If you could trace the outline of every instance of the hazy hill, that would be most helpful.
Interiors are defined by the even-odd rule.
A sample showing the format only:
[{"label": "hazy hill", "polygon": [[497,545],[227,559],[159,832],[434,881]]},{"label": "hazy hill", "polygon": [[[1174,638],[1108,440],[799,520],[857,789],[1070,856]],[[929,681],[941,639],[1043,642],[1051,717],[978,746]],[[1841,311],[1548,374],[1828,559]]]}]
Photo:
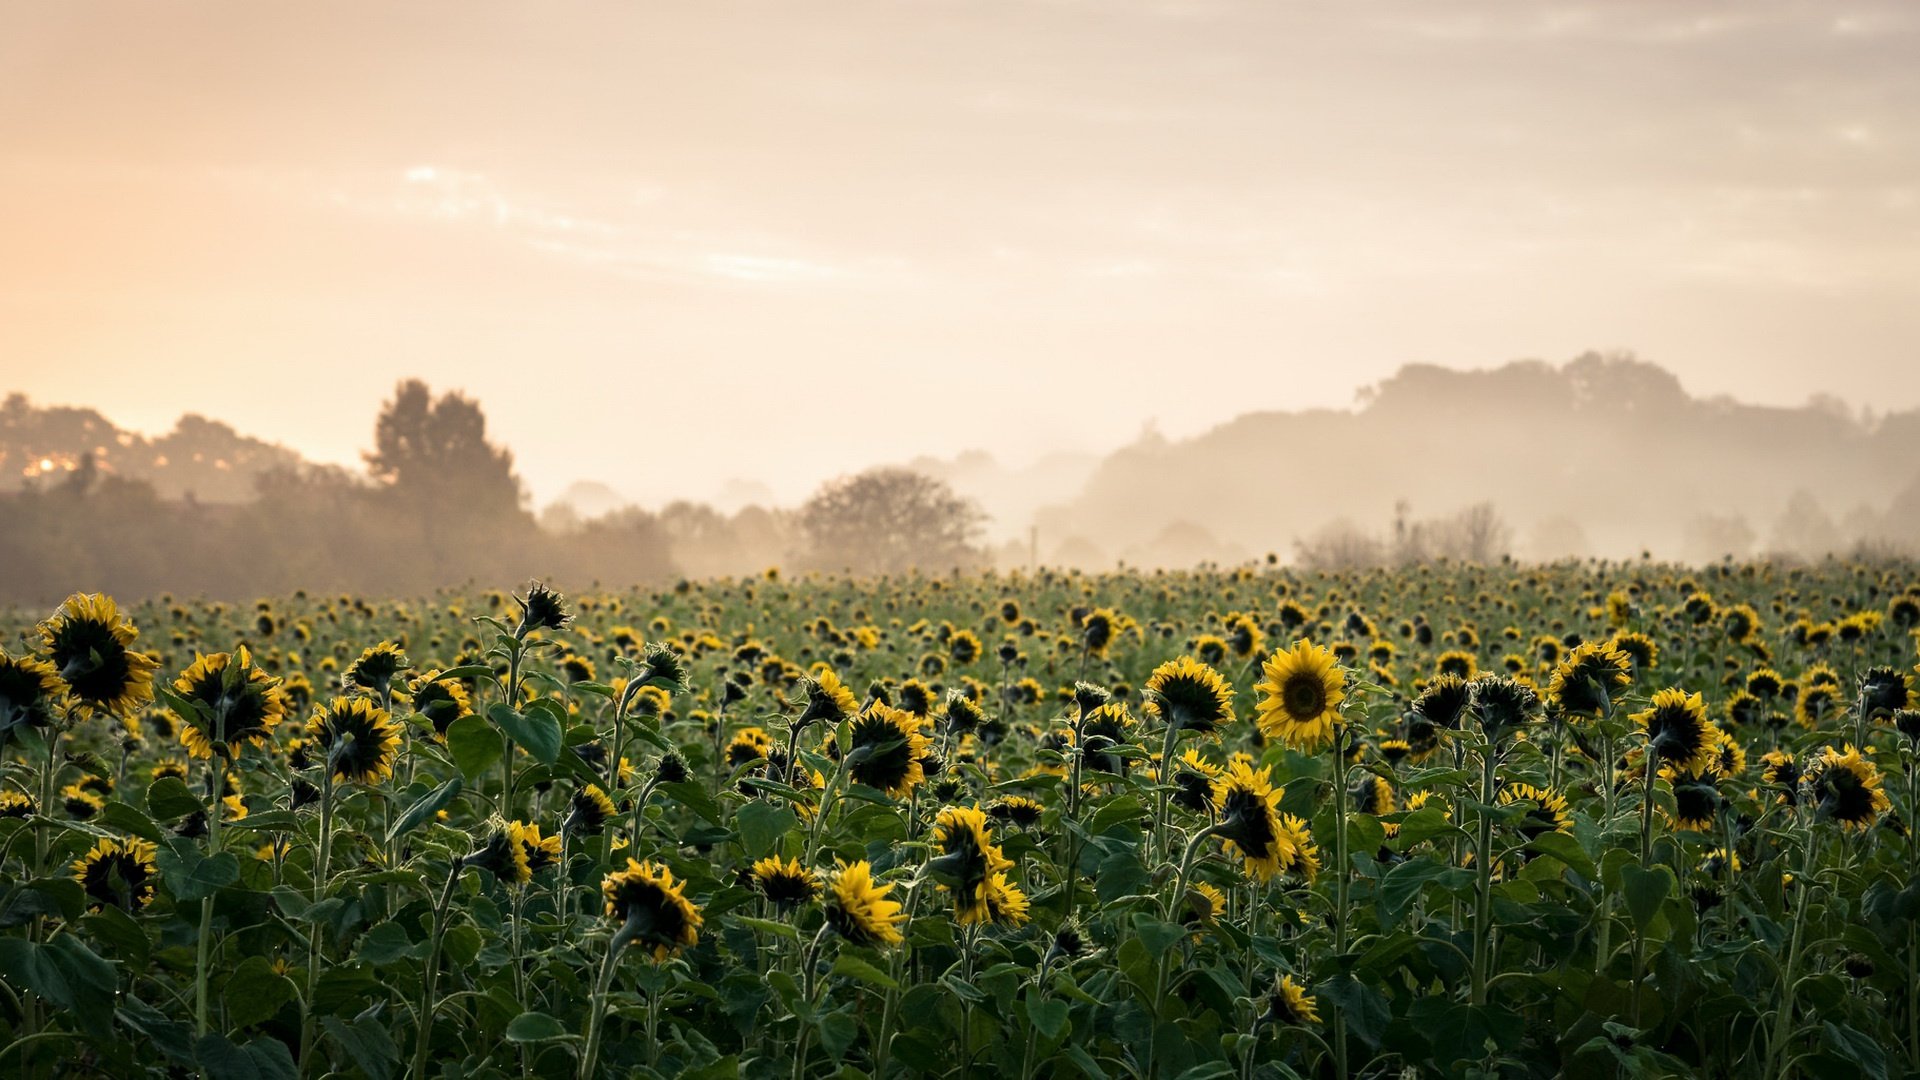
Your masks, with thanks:
[{"label": "hazy hill", "polygon": [[[1589,355],[1560,366],[1530,360],[1479,372],[1412,365],[1362,394],[1356,409],[1249,413],[1195,438],[1174,442],[1150,436],[1109,456],[1093,473],[1080,494],[1038,513],[1042,559],[1063,547],[1159,563],[1290,551],[1293,541],[1341,518],[1372,530],[1384,527],[1402,499],[1419,515],[1438,515],[1490,499],[1516,531],[1521,555],[1662,553],[1711,559],[1736,544],[1744,525],[1751,550],[1766,550],[1791,499],[1800,492],[1800,508],[1853,524],[1852,541],[1888,532],[1885,510],[1920,474],[1920,411],[1861,418],[1824,399],[1796,409],[1692,398],[1664,368],[1628,357]],[[1184,544],[1169,543],[1169,531],[1188,534]]]}]

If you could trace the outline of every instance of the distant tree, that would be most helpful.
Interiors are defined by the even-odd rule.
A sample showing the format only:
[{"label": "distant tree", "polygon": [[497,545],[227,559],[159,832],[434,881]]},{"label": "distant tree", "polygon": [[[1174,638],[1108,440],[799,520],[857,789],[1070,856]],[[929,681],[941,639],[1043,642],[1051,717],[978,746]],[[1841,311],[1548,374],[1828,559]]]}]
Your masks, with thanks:
[{"label": "distant tree", "polygon": [[1730,556],[1737,559],[1747,557],[1757,538],[1744,516],[1702,514],[1689,521],[1684,530],[1683,546],[1687,558],[1702,563],[1711,562]]},{"label": "distant tree", "polygon": [[519,511],[522,491],[509,451],[488,441],[485,416],[478,403],[456,392],[445,393],[436,401],[424,381],[408,380],[398,385],[394,398],[383,406],[376,423],[375,450],[364,456],[373,480],[422,510],[439,511],[456,508],[478,516]]},{"label": "distant tree", "polygon": [[984,554],[976,545],[986,517],[973,503],[956,495],[947,484],[904,468],[881,468],[826,483],[798,512],[798,527],[805,547],[801,560],[810,567],[899,574],[915,568],[933,571],[980,564]]},{"label": "distant tree", "polygon": [[1780,516],[1773,525],[1769,539],[1769,550],[1774,553],[1797,555],[1811,559],[1816,559],[1838,552],[1845,546],[1840,533],[1830,517],[1812,494],[1803,488],[1794,492]]},{"label": "distant tree", "polygon": [[1323,526],[1308,537],[1295,541],[1295,563],[1303,569],[1321,571],[1378,566],[1384,562],[1388,553],[1386,545],[1378,538],[1367,533],[1349,519],[1340,518]]},{"label": "distant tree", "polygon": [[1464,562],[1483,565],[1497,562],[1512,550],[1512,531],[1491,502],[1481,502],[1464,509],[1452,517],[1439,522],[1431,531],[1437,535],[1437,553]]}]

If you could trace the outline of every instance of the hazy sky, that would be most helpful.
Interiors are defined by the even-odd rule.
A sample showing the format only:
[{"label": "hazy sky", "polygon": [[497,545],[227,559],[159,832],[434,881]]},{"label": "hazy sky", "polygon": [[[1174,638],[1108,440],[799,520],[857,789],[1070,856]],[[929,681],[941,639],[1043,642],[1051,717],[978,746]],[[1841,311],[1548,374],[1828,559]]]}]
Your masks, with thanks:
[{"label": "hazy sky", "polygon": [[1466,367],[1624,346],[1672,369],[1693,392],[1793,404],[1820,390],[1881,408],[1920,405],[1920,6],[1896,2],[1314,3],[1103,0],[906,2],[102,3],[5,0],[0,28],[0,388],[100,408],[120,423],[154,431],[195,410],[328,460],[355,461],[380,401],[405,374],[477,395],[542,497],[576,478],[602,479],[643,497],[710,494],[729,476],[761,477],[787,497],[866,462],[983,447],[1017,463],[1053,449],[1109,450],[1150,420],[1181,436],[1249,410],[1350,404],[1355,389],[1412,360]]}]

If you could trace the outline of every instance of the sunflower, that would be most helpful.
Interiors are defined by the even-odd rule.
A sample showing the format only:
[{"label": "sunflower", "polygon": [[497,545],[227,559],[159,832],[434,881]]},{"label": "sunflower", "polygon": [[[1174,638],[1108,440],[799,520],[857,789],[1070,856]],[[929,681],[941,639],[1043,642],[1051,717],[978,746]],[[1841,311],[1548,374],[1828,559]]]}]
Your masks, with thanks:
[{"label": "sunflower", "polygon": [[157,877],[156,848],[153,843],[133,838],[101,838],[90,851],[72,864],[75,879],[80,882],[92,909],[97,910],[110,906],[129,912],[145,907],[153,898]]},{"label": "sunflower", "polygon": [[1510,783],[1501,788],[1496,799],[1500,806],[1523,806],[1523,816],[1518,828],[1528,842],[1550,832],[1572,832],[1572,824],[1566,799],[1561,795],[1550,790],[1525,783]]},{"label": "sunflower", "polygon": [[1614,634],[1610,642],[1617,650],[1627,655],[1631,663],[1630,674],[1636,676],[1657,666],[1659,647],[1649,635],[1635,631],[1625,631]]},{"label": "sunflower", "polygon": [[358,658],[349,665],[344,677],[346,684],[366,689],[378,694],[385,694],[397,676],[413,665],[400,646],[391,641],[383,641],[364,650]]},{"label": "sunflower", "polygon": [[1044,805],[1029,797],[1018,795],[1007,795],[993,802],[986,809],[987,815],[996,820],[1008,823],[1020,828],[1030,828],[1039,824],[1044,814]]},{"label": "sunflower", "polygon": [[1760,667],[1749,673],[1745,681],[1745,688],[1747,692],[1764,701],[1770,701],[1779,697],[1785,686],[1785,680],[1777,671],[1768,667]]},{"label": "sunflower", "polygon": [[1646,733],[1648,747],[1665,763],[1673,765],[1678,772],[1700,774],[1710,770],[1720,734],[1719,729],[1708,719],[1704,703],[1699,692],[1691,694],[1679,689],[1665,689],[1655,693],[1648,709],[1632,715],[1632,721]]},{"label": "sunflower", "polygon": [[821,884],[818,876],[795,859],[784,861],[776,854],[756,861],[749,870],[748,878],[753,888],[782,911],[810,901],[820,894]]},{"label": "sunflower", "polygon": [[415,713],[427,718],[439,740],[443,741],[447,730],[457,720],[472,713],[471,699],[466,689],[455,680],[442,680],[436,670],[414,680],[408,690]]},{"label": "sunflower", "polygon": [[725,748],[724,758],[728,768],[733,769],[766,759],[773,744],[771,735],[760,727],[746,727],[735,733]]},{"label": "sunflower", "polygon": [[1312,750],[1331,739],[1338,704],[1344,699],[1345,678],[1330,650],[1298,638],[1290,649],[1278,650],[1263,664],[1264,680],[1255,686],[1262,696],[1258,706],[1257,724],[1263,736],[1301,749]]},{"label": "sunflower", "polygon": [[[1189,888],[1180,920],[1184,926],[1210,925],[1226,912],[1226,897],[1218,888],[1208,882],[1195,882]],[[1194,940],[1199,940],[1197,933]]]},{"label": "sunflower", "polygon": [[1380,816],[1391,814],[1396,811],[1396,801],[1391,784],[1371,772],[1361,772],[1357,777],[1350,792],[1356,812]]},{"label": "sunflower", "polygon": [[1891,804],[1882,787],[1882,777],[1877,766],[1849,743],[1842,751],[1829,746],[1806,770],[1803,783],[1820,817],[1839,821],[1846,829],[1865,831],[1883,814],[1891,810]]},{"label": "sunflower", "polygon": [[1272,992],[1267,997],[1267,1006],[1262,1018],[1264,1022],[1285,1026],[1300,1026],[1317,1025],[1320,1021],[1315,998],[1306,994],[1302,986],[1290,975],[1282,975],[1278,979]]},{"label": "sunflower", "polygon": [[1436,675],[1451,675],[1468,680],[1474,679],[1478,672],[1477,659],[1473,653],[1462,650],[1450,650],[1440,654],[1435,661]]},{"label": "sunflower", "polygon": [[1744,776],[1748,762],[1746,750],[1739,741],[1723,731],[1716,731],[1717,736],[1713,759],[1713,771],[1723,778],[1736,780]]},{"label": "sunflower", "polygon": [[61,788],[61,794],[64,808],[69,816],[80,821],[90,820],[105,808],[105,800],[101,795],[78,784],[72,784]]},{"label": "sunflower", "polygon": [[1860,706],[1867,720],[1882,720],[1899,710],[1907,708],[1914,700],[1912,677],[1891,667],[1878,666],[1867,669],[1858,680]]},{"label": "sunflower", "polygon": [[557,835],[543,837],[539,825],[515,823],[513,829],[515,839],[525,854],[529,875],[536,874],[559,863],[561,838]]},{"label": "sunflower", "polygon": [[326,761],[335,779],[345,782],[357,781],[370,786],[391,775],[401,740],[401,730],[390,714],[367,697],[337,698],[310,718],[306,727],[306,735],[326,751]]},{"label": "sunflower", "polygon": [[921,760],[931,749],[930,741],[922,732],[922,720],[900,709],[876,703],[868,706],[852,723],[848,757],[850,774],[855,781],[898,797],[906,797],[925,777]]},{"label": "sunflower", "polygon": [[606,916],[622,926],[614,941],[620,946],[636,940],[649,949],[654,961],[660,962],[676,951],[696,944],[703,920],[698,908],[683,895],[684,882],[676,882],[670,869],[650,861],[644,863],[628,858],[625,868],[606,875],[602,884]]},{"label": "sunflower", "polygon": [[984,898],[986,921],[1016,928],[1029,921],[1029,900],[1023,891],[1009,880],[1005,872],[997,872],[989,878]]},{"label": "sunflower", "polygon": [[955,898],[957,921],[964,926],[985,921],[990,916],[985,905],[989,879],[1012,865],[993,842],[984,812],[977,808],[946,807],[936,816],[931,835],[932,843],[942,852],[928,863],[928,870]]},{"label": "sunflower", "polygon": [[568,813],[562,824],[561,832],[565,834],[598,835],[609,820],[616,815],[617,809],[612,801],[597,784],[588,784],[575,791],[571,797]]},{"label": "sunflower", "polygon": [[1197,813],[1212,807],[1214,784],[1223,776],[1223,770],[1209,762],[1193,749],[1187,749],[1177,761],[1171,777],[1176,789],[1171,800],[1178,806]]},{"label": "sunflower", "polygon": [[1670,782],[1675,803],[1675,810],[1667,816],[1674,827],[1686,831],[1705,832],[1714,829],[1723,801],[1716,786],[1712,766],[1702,770],[1678,769],[1670,765],[1662,769],[1661,776]]},{"label": "sunflower", "polygon": [[1615,691],[1631,682],[1632,659],[1609,642],[1585,642],[1575,647],[1556,667],[1547,687],[1547,697],[1560,712],[1580,716],[1594,716],[1610,709]]},{"label": "sunflower", "polygon": [[1789,805],[1797,804],[1799,787],[1802,776],[1801,769],[1791,752],[1775,749],[1762,756],[1762,778],[1765,783],[1783,789],[1778,800]]},{"label": "sunflower", "polygon": [[573,616],[565,610],[565,597],[536,581],[531,586],[525,599],[513,597],[523,614],[513,636],[524,639],[531,632],[542,629],[557,630],[565,628],[572,620]]},{"label": "sunflower", "polygon": [[1212,668],[1187,655],[1160,665],[1152,672],[1143,689],[1146,710],[1178,729],[1212,733],[1235,721],[1232,686]]},{"label": "sunflower", "polygon": [[1290,814],[1280,814],[1279,820],[1282,851],[1292,848],[1292,856],[1283,862],[1279,870],[1283,873],[1296,876],[1311,883],[1317,876],[1321,868],[1319,850],[1313,840],[1308,823],[1301,817]]},{"label": "sunflower", "polygon": [[129,715],[153,700],[153,673],[159,660],[128,648],[139,633],[120,613],[114,601],[103,594],[75,594],[68,597],[48,620],[38,626],[43,647],[74,701],[86,712],[122,716]]},{"label": "sunflower", "polygon": [[1083,649],[1091,656],[1104,657],[1115,633],[1118,616],[1109,609],[1101,608],[1086,614],[1079,624]]},{"label": "sunflower", "polygon": [[1429,722],[1436,728],[1456,730],[1461,726],[1464,714],[1471,702],[1471,686],[1464,678],[1456,674],[1443,674],[1434,678],[1426,684],[1411,706],[1411,711]]},{"label": "sunflower", "polygon": [[34,798],[24,792],[7,789],[0,789],[0,819],[18,819],[30,817],[37,811]]},{"label": "sunflower", "polygon": [[874,882],[870,864],[864,860],[850,864],[841,862],[827,892],[825,911],[827,921],[842,938],[857,945],[878,946],[897,944],[904,940],[899,928],[905,920],[899,902],[885,898],[893,884],[879,885]]},{"label": "sunflower", "polygon": [[52,664],[35,658],[14,658],[0,651],[0,735],[17,726],[46,727],[54,720],[53,712],[65,695],[66,688]]},{"label": "sunflower", "polygon": [[1230,848],[1240,854],[1248,873],[1257,880],[1264,882],[1293,862],[1298,854],[1290,838],[1283,833],[1277,810],[1283,792],[1273,789],[1270,780],[1271,766],[1256,772],[1242,759],[1230,762],[1223,776],[1214,783],[1213,802],[1220,819],[1215,827]]},{"label": "sunflower", "polygon": [[816,675],[803,678],[802,684],[806,697],[806,704],[801,714],[794,722],[796,729],[802,729],[818,720],[834,727],[854,714],[859,706],[853,694],[832,669],[823,667]]},{"label": "sunflower", "polygon": [[1794,718],[1797,723],[1808,730],[1816,730],[1843,707],[1836,686],[1822,683],[1809,686],[1800,694],[1794,704]]},{"label": "sunflower", "polygon": [[1540,706],[1538,694],[1529,682],[1507,676],[1489,676],[1474,679],[1468,686],[1470,707],[1490,741],[1521,729],[1537,716]]},{"label": "sunflower", "polygon": [[231,653],[202,654],[173,684],[175,694],[200,707],[195,715],[183,717],[179,735],[191,758],[210,759],[217,748],[223,759],[231,761],[242,746],[264,746],[286,713],[285,695],[275,679],[255,666],[250,652],[244,646]]},{"label": "sunflower", "polygon": [[462,858],[461,864],[481,867],[489,871],[503,882],[512,885],[523,885],[531,880],[532,873],[526,844],[522,843],[523,824],[509,821],[496,815],[488,819],[483,826],[479,847]]}]

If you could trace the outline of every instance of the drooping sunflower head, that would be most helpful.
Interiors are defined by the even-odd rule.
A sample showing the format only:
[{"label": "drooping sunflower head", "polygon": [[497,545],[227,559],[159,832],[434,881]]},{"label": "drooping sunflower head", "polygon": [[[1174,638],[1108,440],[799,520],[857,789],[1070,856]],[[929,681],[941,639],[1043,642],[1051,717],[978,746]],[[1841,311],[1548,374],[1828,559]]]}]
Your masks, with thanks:
[{"label": "drooping sunflower head", "polygon": [[1266,998],[1266,1007],[1262,1017],[1264,1022],[1285,1027],[1300,1027],[1316,1025],[1320,1022],[1315,998],[1306,994],[1303,987],[1290,975],[1280,975],[1273,990]]},{"label": "drooping sunflower head", "polygon": [[1794,702],[1794,720],[1807,730],[1816,730],[1838,715],[1843,707],[1837,685],[1823,683],[1809,686],[1798,695]]},{"label": "drooping sunflower head", "polygon": [[1890,667],[1876,666],[1868,669],[1859,677],[1859,701],[1865,717],[1871,721],[1885,720],[1898,710],[1908,708],[1914,701],[1912,677],[1906,673]]},{"label": "drooping sunflower head", "polygon": [[1745,690],[1763,701],[1772,701],[1780,696],[1785,685],[1785,680],[1777,671],[1769,667],[1760,667],[1749,673],[1745,681]]},{"label": "drooping sunflower head", "polygon": [[988,881],[996,873],[1010,868],[1011,864],[993,842],[985,813],[976,807],[946,807],[936,816],[931,834],[932,842],[941,852],[927,863],[929,872],[941,886],[954,894],[957,920],[962,926],[978,923],[987,919],[986,898]]},{"label": "drooping sunflower head", "polygon": [[1615,634],[1610,641],[1616,649],[1629,658],[1631,675],[1636,676],[1657,666],[1659,651],[1657,643],[1647,634],[1636,631],[1624,631]]},{"label": "drooping sunflower head", "polygon": [[1180,729],[1213,733],[1234,721],[1233,694],[1231,685],[1212,668],[1188,655],[1159,665],[1152,673],[1143,688],[1146,709],[1156,717]]},{"label": "drooping sunflower head", "polygon": [[487,819],[477,837],[478,847],[462,858],[462,865],[482,867],[508,885],[523,885],[531,880],[532,872],[526,845],[521,842],[523,826],[496,815]]},{"label": "drooping sunflower head", "polygon": [[1663,769],[1661,774],[1671,785],[1675,808],[1668,817],[1674,827],[1684,831],[1706,832],[1715,829],[1724,802],[1715,784],[1715,773],[1711,767],[1698,772],[1680,769],[1670,765]]},{"label": "drooping sunflower head", "polygon": [[1345,696],[1345,677],[1332,651],[1299,638],[1291,648],[1276,651],[1263,665],[1264,679],[1255,688],[1260,694],[1257,723],[1262,735],[1301,749],[1313,750],[1331,739],[1338,706]]},{"label": "drooping sunflower head", "polygon": [[818,876],[810,869],[803,866],[798,859],[783,860],[777,855],[770,855],[754,863],[749,872],[749,880],[753,888],[778,908],[786,910],[811,901],[820,894],[821,884]]},{"label": "drooping sunflower head", "polygon": [[1525,783],[1511,783],[1502,787],[1496,799],[1501,806],[1522,805],[1524,815],[1517,828],[1529,842],[1549,832],[1571,832],[1572,824],[1566,799],[1561,795],[1548,789]]},{"label": "drooping sunflower head", "polygon": [[806,696],[805,705],[800,715],[794,722],[801,729],[815,722],[823,722],[830,726],[836,726],[854,714],[859,706],[853,694],[832,669],[822,667],[818,674],[802,678],[802,687]]},{"label": "drooping sunflower head", "polygon": [[446,732],[453,722],[472,713],[471,699],[465,687],[455,680],[440,680],[438,672],[430,672],[413,681],[410,690],[412,706],[416,713],[425,717],[431,724],[437,738],[443,740]]},{"label": "drooping sunflower head", "polygon": [[912,714],[883,704],[872,703],[852,723],[848,757],[850,774],[855,781],[898,797],[905,797],[924,780],[922,760],[932,747],[930,741],[922,731],[923,722]]},{"label": "drooping sunflower head", "polygon": [[1705,704],[1700,694],[1671,688],[1655,692],[1649,708],[1632,716],[1633,721],[1645,732],[1648,746],[1663,762],[1674,766],[1677,771],[1699,774],[1710,771],[1720,732],[1708,719]]},{"label": "drooping sunflower head", "polygon": [[886,897],[893,884],[879,885],[873,880],[870,863],[863,860],[851,864],[841,863],[827,890],[825,914],[828,922],[841,937],[855,945],[880,946],[897,944],[904,940],[899,927],[906,920],[899,903]]},{"label": "drooping sunflower head", "polygon": [[1459,730],[1471,700],[1471,684],[1458,674],[1442,674],[1429,681],[1411,706],[1411,711],[1430,722],[1436,729]]},{"label": "drooping sunflower head", "polygon": [[285,695],[277,680],[255,666],[248,650],[243,646],[234,653],[202,654],[172,685],[175,693],[198,707],[197,715],[183,717],[177,733],[193,758],[210,759],[215,751],[230,762],[244,745],[264,746],[286,713]]},{"label": "drooping sunflower head", "polygon": [[1036,800],[1023,795],[1008,795],[996,800],[987,807],[987,815],[997,821],[1007,823],[1023,829],[1035,827],[1041,822],[1045,809],[1044,805]]},{"label": "drooping sunflower head", "polygon": [[1488,739],[1495,739],[1520,730],[1537,718],[1540,710],[1539,697],[1533,686],[1516,678],[1504,676],[1482,676],[1469,684],[1469,698],[1472,710]]},{"label": "drooping sunflower head", "polygon": [[1632,660],[1611,642],[1583,642],[1572,650],[1556,667],[1547,687],[1548,700],[1562,713],[1574,716],[1594,716],[1608,710],[1617,691],[1631,682]]},{"label": "drooping sunflower head", "polygon": [[948,692],[944,714],[947,729],[952,732],[962,734],[978,731],[987,723],[987,716],[978,703],[961,690],[953,689]]},{"label": "drooping sunflower head", "polygon": [[568,814],[562,823],[562,833],[592,836],[600,834],[607,822],[616,815],[617,809],[608,795],[596,784],[587,784],[574,792],[570,799]]},{"label": "drooping sunflower head", "polygon": [[615,941],[622,945],[635,941],[647,949],[655,962],[661,962],[673,953],[696,944],[703,919],[697,907],[684,896],[684,882],[676,881],[670,869],[650,861],[642,863],[629,857],[625,868],[606,875],[602,884],[606,915],[621,926]]},{"label": "drooping sunflower head", "polygon": [[75,594],[68,597],[38,629],[44,650],[73,699],[85,712],[121,716],[130,715],[153,699],[153,676],[159,662],[153,657],[130,649],[139,632],[123,617],[114,601],[103,594]]},{"label": "drooping sunflower head", "polygon": [[1197,813],[1211,808],[1215,783],[1224,774],[1222,769],[1208,761],[1195,749],[1188,749],[1179,758],[1172,773],[1172,780],[1176,788],[1171,800],[1178,806]]},{"label": "drooping sunflower head", "polygon": [[55,711],[66,694],[66,688],[54,666],[46,661],[29,657],[15,658],[0,650],[0,732],[17,726],[46,727],[53,721]]},{"label": "drooping sunflower head", "polygon": [[347,684],[372,691],[377,694],[386,692],[396,677],[412,667],[412,662],[401,647],[392,641],[383,641],[366,649],[349,666],[344,677]]},{"label": "drooping sunflower head", "polygon": [[1829,746],[1806,770],[1803,783],[1820,817],[1837,821],[1850,830],[1865,831],[1892,807],[1885,790],[1878,766],[1850,744],[1842,750]]},{"label": "drooping sunflower head", "polygon": [[1271,787],[1270,767],[1255,772],[1245,760],[1233,760],[1214,786],[1213,799],[1218,818],[1219,833],[1231,849],[1239,852],[1249,874],[1259,881],[1266,881],[1279,872],[1298,855],[1291,841],[1283,832],[1277,810],[1282,793]]},{"label": "drooping sunflower head", "polygon": [[92,909],[99,910],[110,906],[131,913],[143,908],[153,898],[157,876],[155,844],[135,838],[101,838],[88,853],[73,863],[74,877],[80,882]]},{"label": "drooping sunflower head", "polygon": [[1117,618],[1114,612],[1108,609],[1103,608],[1087,613],[1080,623],[1081,641],[1084,648],[1091,656],[1104,656],[1114,637]]},{"label": "drooping sunflower head", "polygon": [[1361,771],[1357,774],[1350,793],[1355,810],[1360,813],[1382,816],[1394,813],[1398,809],[1392,785],[1373,773]]},{"label": "drooping sunflower head", "polygon": [[524,600],[517,596],[513,598],[523,613],[514,636],[522,638],[536,630],[557,630],[565,628],[572,620],[573,616],[565,608],[565,597],[538,582],[533,582]]},{"label": "drooping sunflower head", "polygon": [[36,803],[32,796],[24,792],[11,789],[0,789],[0,819],[22,819],[32,816],[36,811]]},{"label": "drooping sunflower head", "polygon": [[336,698],[313,714],[306,727],[306,735],[323,750],[326,764],[337,780],[374,785],[391,775],[401,742],[401,729],[388,712],[368,697]]},{"label": "drooping sunflower head", "polygon": [[539,824],[517,823],[511,824],[516,841],[521,847],[526,857],[529,874],[536,874],[559,864],[561,839],[560,835],[543,836]]},{"label": "drooping sunflower head", "polygon": [[1802,772],[1792,752],[1775,749],[1762,756],[1762,779],[1766,784],[1782,789],[1779,800],[1791,805],[1797,804]]},{"label": "drooping sunflower head", "polygon": [[1029,921],[1029,900],[1025,893],[1009,879],[1005,872],[996,872],[989,878],[984,898],[985,922],[1016,928]]},{"label": "drooping sunflower head", "polygon": [[1889,719],[1896,730],[1917,746],[1920,746],[1920,709],[1904,708],[1894,712]]},{"label": "drooping sunflower head", "polygon": [[726,746],[724,753],[725,762],[729,769],[737,769],[742,766],[766,759],[773,744],[772,736],[762,728],[754,726],[742,729],[734,734]]}]

